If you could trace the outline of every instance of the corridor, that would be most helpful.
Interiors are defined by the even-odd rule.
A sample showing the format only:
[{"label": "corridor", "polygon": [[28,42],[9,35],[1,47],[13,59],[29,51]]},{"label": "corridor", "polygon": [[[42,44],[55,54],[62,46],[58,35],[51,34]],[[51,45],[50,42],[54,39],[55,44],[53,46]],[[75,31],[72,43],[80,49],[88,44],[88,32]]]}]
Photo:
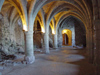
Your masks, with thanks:
[{"label": "corridor", "polygon": [[65,46],[56,50],[50,50],[50,54],[39,53],[35,53],[35,55],[36,59],[34,63],[30,65],[20,65],[6,68],[6,69],[2,71],[2,75],[95,75],[94,72],[94,68],[95,68],[92,64],[88,63],[87,57],[86,54],[86,50],[84,49],[76,49],[71,47],[67,47]]}]

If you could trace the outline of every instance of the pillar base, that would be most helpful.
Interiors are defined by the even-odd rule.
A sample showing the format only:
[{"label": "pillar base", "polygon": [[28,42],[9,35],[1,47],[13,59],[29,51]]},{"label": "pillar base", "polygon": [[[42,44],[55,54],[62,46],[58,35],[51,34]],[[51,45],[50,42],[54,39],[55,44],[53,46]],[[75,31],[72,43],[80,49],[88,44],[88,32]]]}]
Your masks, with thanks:
[{"label": "pillar base", "polygon": [[25,56],[25,61],[26,59],[27,64],[32,64],[35,60],[35,56]]},{"label": "pillar base", "polygon": [[46,53],[46,54],[50,54],[49,48],[47,48],[45,49]]},{"label": "pillar base", "polygon": [[76,47],[76,45],[72,45],[72,47]]},{"label": "pillar base", "polygon": [[57,49],[59,47],[54,47],[54,49]]}]

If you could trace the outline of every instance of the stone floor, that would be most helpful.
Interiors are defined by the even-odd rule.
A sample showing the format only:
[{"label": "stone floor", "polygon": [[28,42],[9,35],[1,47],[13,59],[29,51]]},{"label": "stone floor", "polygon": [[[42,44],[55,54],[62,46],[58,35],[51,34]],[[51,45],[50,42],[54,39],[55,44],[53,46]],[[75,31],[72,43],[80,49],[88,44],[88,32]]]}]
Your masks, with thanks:
[{"label": "stone floor", "polygon": [[2,70],[2,75],[95,75],[94,72],[95,67],[91,64],[88,63],[86,55],[86,50],[84,49],[79,50],[81,49],[76,50],[78,49],[74,49],[71,47],[63,47],[60,49],[56,50],[52,50],[50,51],[51,53],[47,55],[48,54],[40,54],[36,53],[35,56],[36,56],[36,60],[33,64],[29,65],[22,65],[14,66],[10,66],[4,70]]}]

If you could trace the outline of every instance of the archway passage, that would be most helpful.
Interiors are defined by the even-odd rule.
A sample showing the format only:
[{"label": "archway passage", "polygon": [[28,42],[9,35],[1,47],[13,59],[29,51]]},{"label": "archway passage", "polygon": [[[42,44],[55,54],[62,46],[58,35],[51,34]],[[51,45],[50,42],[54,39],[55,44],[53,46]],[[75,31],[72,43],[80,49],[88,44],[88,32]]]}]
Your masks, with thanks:
[{"label": "archway passage", "polygon": [[62,32],[63,42],[62,44],[64,45],[71,46],[72,44],[72,31],[68,29],[64,29]]}]

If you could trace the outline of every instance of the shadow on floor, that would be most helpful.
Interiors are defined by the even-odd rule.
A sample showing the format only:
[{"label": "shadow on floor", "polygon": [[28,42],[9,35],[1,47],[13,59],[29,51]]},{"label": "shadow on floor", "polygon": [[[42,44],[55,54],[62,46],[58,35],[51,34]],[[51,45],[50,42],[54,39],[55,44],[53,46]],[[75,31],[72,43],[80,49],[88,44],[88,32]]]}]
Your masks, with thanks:
[{"label": "shadow on floor", "polygon": [[[76,49],[78,48],[74,48],[75,52],[76,50],[77,52],[73,54],[77,54],[85,57],[83,58],[85,59],[82,59],[78,61],[72,62],[68,62],[71,64],[78,65],[79,67],[79,71],[78,75],[95,75],[95,66],[93,64],[89,63],[88,57],[86,52],[87,52],[85,48],[79,49],[80,48]],[[69,50],[73,50],[72,48]]]},{"label": "shadow on floor", "polygon": [[[89,63],[88,60],[87,56],[86,51],[85,49],[73,49],[69,47],[63,47],[61,51],[60,49],[61,54],[60,55],[57,51],[56,53],[51,52],[51,54],[44,58],[46,60],[56,62],[66,63],[69,64],[75,65],[79,66],[77,67],[76,68],[78,71],[78,73],[76,74],[71,74],[74,75],[95,75],[95,66]],[[75,67],[73,67],[74,69],[75,69]],[[66,75],[68,75],[67,73]]]}]

